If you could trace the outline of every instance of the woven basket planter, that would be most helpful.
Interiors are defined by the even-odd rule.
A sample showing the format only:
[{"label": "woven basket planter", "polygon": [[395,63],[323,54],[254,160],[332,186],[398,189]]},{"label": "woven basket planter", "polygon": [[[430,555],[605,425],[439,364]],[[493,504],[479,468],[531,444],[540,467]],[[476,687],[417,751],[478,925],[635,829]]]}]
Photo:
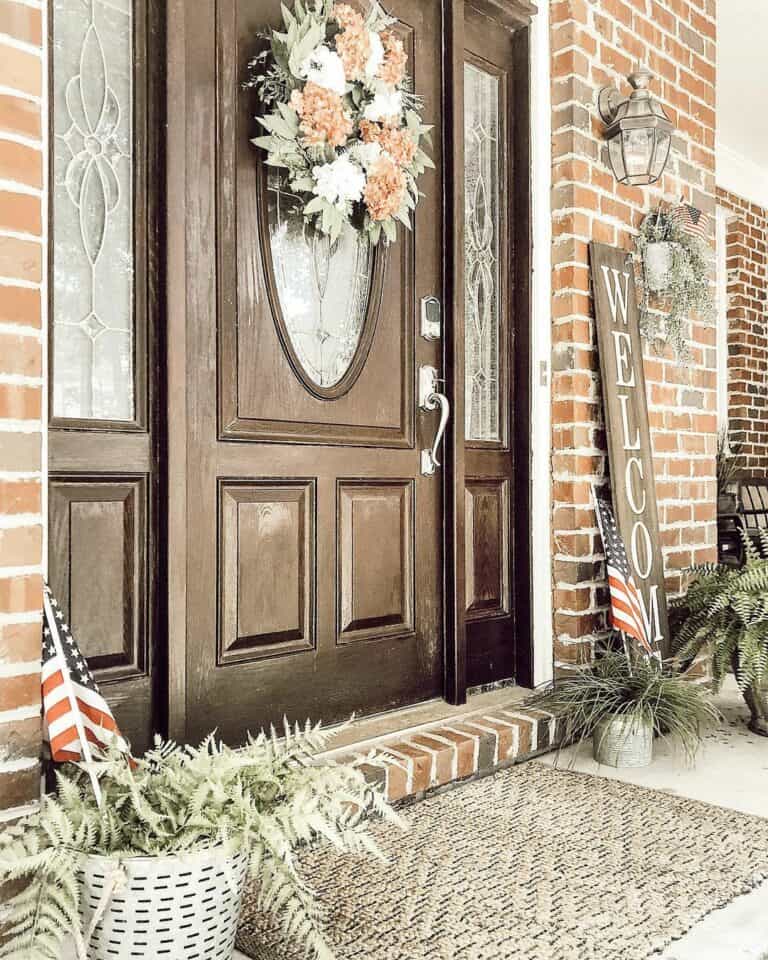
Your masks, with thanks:
[{"label": "woven basket planter", "polygon": [[593,756],[599,763],[619,768],[645,767],[651,763],[654,734],[652,725],[630,717],[606,717],[596,725],[593,735]]},{"label": "woven basket planter", "polygon": [[85,948],[88,960],[216,960],[228,960],[232,957],[249,859],[242,852],[229,857],[216,850],[180,856],[127,858],[121,861],[92,855],[85,859],[81,876],[81,916],[83,935],[87,936],[95,916],[100,916]]}]

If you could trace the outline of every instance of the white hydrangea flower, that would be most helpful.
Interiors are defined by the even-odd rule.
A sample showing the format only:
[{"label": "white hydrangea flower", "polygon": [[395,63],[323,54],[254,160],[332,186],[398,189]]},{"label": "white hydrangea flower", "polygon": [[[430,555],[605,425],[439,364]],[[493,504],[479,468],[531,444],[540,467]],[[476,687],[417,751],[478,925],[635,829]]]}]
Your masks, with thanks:
[{"label": "white hydrangea flower", "polygon": [[364,171],[346,155],[342,155],[332,162],[314,166],[312,172],[316,182],[312,192],[340,209],[344,209],[347,203],[360,200],[366,181]]},{"label": "white hydrangea flower", "polygon": [[393,91],[381,92],[376,93],[373,100],[364,109],[364,118],[371,121],[380,121],[395,116],[399,116],[402,111],[402,95],[400,91],[394,90]]},{"label": "white hydrangea flower", "polygon": [[381,157],[382,151],[380,144],[376,142],[357,144],[354,148],[355,157],[363,168],[367,170]]},{"label": "white hydrangea flower", "polygon": [[300,74],[309,81],[340,95],[345,94],[346,80],[343,63],[339,55],[324,44],[319,44],[302,62],[299,69]]},{"label": "white hydrangea flower", "polygon": [[366,64],[365,71],[367,78],[371,79],[375,77],[384,59],[384,48],[378,32],[374,31],[369,31],[370,54]]}]

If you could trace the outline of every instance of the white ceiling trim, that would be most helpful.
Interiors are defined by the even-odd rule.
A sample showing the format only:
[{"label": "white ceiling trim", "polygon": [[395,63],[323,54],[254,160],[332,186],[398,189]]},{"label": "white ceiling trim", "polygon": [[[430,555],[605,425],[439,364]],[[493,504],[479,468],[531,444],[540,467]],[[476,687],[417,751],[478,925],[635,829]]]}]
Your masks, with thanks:
[{"label": "white ceiling trim", "polygon": [[742,155],[718,141],[716,145],[716,180],[718,186],[743,198],[768,209],[768,158],[765,164],[760,164]]}]

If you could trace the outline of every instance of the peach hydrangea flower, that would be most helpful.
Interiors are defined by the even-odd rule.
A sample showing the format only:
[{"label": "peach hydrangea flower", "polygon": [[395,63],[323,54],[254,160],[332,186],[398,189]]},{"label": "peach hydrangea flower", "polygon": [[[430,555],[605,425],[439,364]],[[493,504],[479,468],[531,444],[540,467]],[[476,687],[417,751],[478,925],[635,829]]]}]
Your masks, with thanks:
[{"label": "peach hydrangea flower", "polygon": [[362,29],[364,25],[362,15],[350,5],[345,3],[335,3],[331,11],[331,16],[339,25],[343,29]]},{"label": "peach hydrangea flower", "polygon": [[364,76],[371,50],[368,32],[364,30],[360,33],[345,30],[336,36],[336,50],[343,64],[346,77],[350,80],[359,80]]},{"label": "peach hydrangea flower", "polygon": [[331,15],[343,29],[336,37],[336,50],[342,61],[347,79],[352,80],[359,80],[365,75],[366,67],[371,55],[371,46],[369,32],[365,25],[362,15],[347,4],[334,4]]},{"label": "peach hydrangea flower", "polygon": [[367,143],[378,143],[381,148],[398,166],[403,167],[407,166],[413,161],[417,147],[413,138],[407,129],[402,127],[398,128],[388,125],[383,125],[362,119],[360,126],[360,131],[363,141]]},{"label": "peach hydrangea flower", "polygon": [[290,105],[298,114],[301,120],[300,127],[306,144],[319,144],[327,141],[332,146],[343,146],[352,132],[353,126],[351,119],[344,111],[342,98],[333,92],[310,81],[306,83],[303,91],[294,90],[291,95]]},{"label": "peach hydrangea flower", "polygon": [[402,41],[390,31],[381,33],[381,38],[384,48],[384,59],[377,75],[385,84],[395,87],[404,80],[407,58]]},{"label": "peach hydrangea flower", "polygon": [[392,160],[386,157],[382,157],[371,167],[363,195],[364,202],[372,221],[380,221],[388,219],[396,214],[402,205],[405,196],[406,184],[405,174]]}]

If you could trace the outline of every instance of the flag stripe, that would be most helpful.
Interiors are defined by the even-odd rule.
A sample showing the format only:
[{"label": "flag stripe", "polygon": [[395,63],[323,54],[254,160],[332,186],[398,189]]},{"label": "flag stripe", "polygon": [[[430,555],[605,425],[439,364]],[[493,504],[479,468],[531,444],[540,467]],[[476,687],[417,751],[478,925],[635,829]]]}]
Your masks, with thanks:
[{"label": "flag stripe", "polygon": [[611,505],[604,499],[595,495],[596,514],[606,557],[606,570],[609,587],[611,622],[612,627],[635,639],[649,654],[653,651],[648,639],[642,605],[642,599],[631,572],[624,545],[621,539]]},{"label": "flag stripe", "polygon": [[42,682],[42,693],[45,698],[47,696],[58,687],[64,684],[64,677],[60,665],[56,665],[55,671]]},{"label": "flag stripe", "polygon": [[55,736],[50,736],[51,753],[54,759],[57,759],[57,752],[63,746],[78,741],[78,733],[77,728],[73,725],[68,725],[62,732]]},{"label": "flag stripe", "polygon": [[100,693],[88,666],[64,620],[58,605],[46,584],[45,589],[45,608],[42,653],[41,686],[44,711],[43,718],[46,737],[50,744],[52,758],[57,762],[72,761],[90,758],[90,753],[85,746],[90,743],[104,747],[113,742],[130,757],[130,748],[121,734],[108,704]]},{"label": "flag stripe", "polygon": [[68,699],[65,697],[49,706],[47,698],[45,704],[45,712],[46,720],[49,726],[69,712],[70,705]]}]

